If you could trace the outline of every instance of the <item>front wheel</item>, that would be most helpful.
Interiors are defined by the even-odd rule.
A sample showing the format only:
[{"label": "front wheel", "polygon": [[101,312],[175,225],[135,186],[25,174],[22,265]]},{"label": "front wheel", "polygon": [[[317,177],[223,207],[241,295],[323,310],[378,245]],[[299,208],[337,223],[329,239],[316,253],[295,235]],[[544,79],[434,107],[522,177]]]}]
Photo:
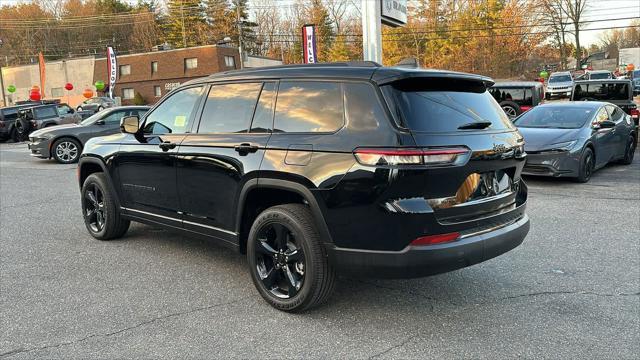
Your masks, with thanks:
[{"label": "front wheel", "polygon": [[108,185],[108,179],[104,173],[95,173],[86,178],[82,188],[82,208],[84,221],[87,229],[92,236],[99,240],[108,240],[120,238],[127,232],[130,224],[129,220],[123,219],[116,204],[115,195],[110,189]]},{"label": "front wheel", "polygon": [[98,112],[102,111],[103,109],[104,111],[104,107],[103,106],[99,106],[98,108]]},{"label": "front wheel", "polygon": [[579,175],[576,180],[581,183],[585,183],[589,181],[591,177],[595,167],[595,160],[593,152],[590,148],[586,148],[583,152],[581,159],[579,171]]},{"label": "front wheel", "polygon": [[628,165],[632,163],[634,157],[636,145],[636,141],[633,136],[630,136],[628,140],[627,145],[625,149],[625,153],[623,158],[621,161],[622,164]]},{"label": "front wheel", "polygon": [[54,159],[58,162],[62,164],[68,164],[77,162],[79,158],[81,150],[81,145],[77,140],[69,138],[63,138],[58,140],[53,144],[52,149],[52,155]]},{"label": "front wheel", "polygon": [[251,228],[247,245],[247,255],[250,273],[254,284],[262,297],[272,306],[280,311],[299,312],[321,304],[329,297],[333,290],[335,281],[335,273],[330,263],[316,227],[312,214],[307,206],[300,204],[287,204],[269,208],[258,215]]}]

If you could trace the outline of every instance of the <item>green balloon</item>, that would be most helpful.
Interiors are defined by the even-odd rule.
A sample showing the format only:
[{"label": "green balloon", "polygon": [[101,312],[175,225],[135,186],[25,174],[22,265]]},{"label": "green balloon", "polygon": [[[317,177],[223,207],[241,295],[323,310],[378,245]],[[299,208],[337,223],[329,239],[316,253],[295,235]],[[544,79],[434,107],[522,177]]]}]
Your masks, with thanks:
[{"label": "green balloon", "polygon": [[99,80],[100,81],[96,81],[94,85],[95,85],[95,86],[98,91],[102,91],[105,87],[105,83],[104,82]]},{"label": "green balloon", "polygon": [[550,74],[546,71],[544,70],[540,72],[539,76],[543,78],[547,78],[549,75]]},{"label": "green balloon", "polygon": [[14,93],[16,91],[16,87],[14,85],[10,85],[7,87],[7,91],[10,93]]}]

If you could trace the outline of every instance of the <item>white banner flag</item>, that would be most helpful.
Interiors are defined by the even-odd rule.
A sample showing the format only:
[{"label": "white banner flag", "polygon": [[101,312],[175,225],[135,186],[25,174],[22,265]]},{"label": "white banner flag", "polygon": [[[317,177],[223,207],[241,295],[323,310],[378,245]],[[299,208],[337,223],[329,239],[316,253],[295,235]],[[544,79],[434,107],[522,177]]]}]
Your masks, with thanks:
[{"label": "white banner flag", "polygon": [[113,90],[116,82],[117,72],[117,62],[115,52],[112,47],[107,47],[107,63],[109,78],[109,97],[113,99]]}]

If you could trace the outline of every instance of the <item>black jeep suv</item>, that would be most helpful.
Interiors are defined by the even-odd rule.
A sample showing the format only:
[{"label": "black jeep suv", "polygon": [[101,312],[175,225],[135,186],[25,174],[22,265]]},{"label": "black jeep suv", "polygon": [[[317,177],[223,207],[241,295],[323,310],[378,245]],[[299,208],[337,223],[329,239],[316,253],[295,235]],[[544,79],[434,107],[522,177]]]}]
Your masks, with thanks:
[{"label": "black jeep suv", "polygon": [[134,116],[122,118],[120,134],[89,139],[79,162],[78,174],[86,229],[100,241],[124,236],[131,221],[147,222],[212,239],[246,254],[251,277],[261,296],[279,310],[300,311],[321,303],[332,291],[336,272],[387,278],[426,276],[466,267],[502,254],[521,244],[530,228],[525,209],[527,190],[520,176],[525,161],[523,139],[489,92],[490,78],[461,73],[382,67],[373,63],[289,66],[229,72],[185,83],[167,95],[140,119]]}]

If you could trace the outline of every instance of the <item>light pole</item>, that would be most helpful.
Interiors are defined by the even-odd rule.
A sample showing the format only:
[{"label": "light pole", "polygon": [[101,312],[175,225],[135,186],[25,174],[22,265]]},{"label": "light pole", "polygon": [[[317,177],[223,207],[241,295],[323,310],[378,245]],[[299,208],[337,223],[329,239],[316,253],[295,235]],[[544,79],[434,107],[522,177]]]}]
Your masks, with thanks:
[{"label": "light pole", "polygon": [[373,61],[382,64],[382,53],[381,30],[381,1],[362,0],[362,22],[363,44],[363,60],[368,61]]},{"label": "light pole", "polygon": [[240,14],[239,1],[236,1],[236,14],[237,18],[238,36],[238,46],[240,61],[240,69],[244,68],[243,50],[242,43],[242,24],[240,18]]}]

